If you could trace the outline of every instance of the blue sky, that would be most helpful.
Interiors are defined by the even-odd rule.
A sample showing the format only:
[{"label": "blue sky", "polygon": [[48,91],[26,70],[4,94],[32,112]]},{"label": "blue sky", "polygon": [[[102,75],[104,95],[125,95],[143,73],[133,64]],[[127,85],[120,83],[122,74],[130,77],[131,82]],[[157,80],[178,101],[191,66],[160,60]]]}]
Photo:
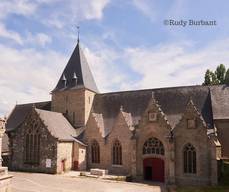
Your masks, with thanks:
[{"label": "blue sky", "polygon": [[[54,87],[73,50],[77,40],[77,33],[76,26],[80,24],[80,41],[98,86],[101,92],[150,88],[201,84],[203,80],[203,75],[207,68],[214,69],[218,64],[223,63],[228,67],[229,59],[229,15],[228,11],[229,1],[223,0],[218,1],[212,0],[125,0],[4,0],[0,0],[0,76],[0,116],[7,115],[16,103],[24,103],[38,101],[50,100],[50,92]],[[217,26],[164,26],[164,19],[183,20],[216,20]]]}]

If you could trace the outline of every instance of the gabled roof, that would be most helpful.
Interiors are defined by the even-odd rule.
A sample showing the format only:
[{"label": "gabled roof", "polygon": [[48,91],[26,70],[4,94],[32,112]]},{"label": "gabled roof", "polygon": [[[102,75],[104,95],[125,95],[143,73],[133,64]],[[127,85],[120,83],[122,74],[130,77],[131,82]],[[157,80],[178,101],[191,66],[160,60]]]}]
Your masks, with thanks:
[{"label": "gabled roof", "polygon": [[225,85],[221,85],[219,86],[212,86],[210,87],[211,93],[211,97],[213,112],[213,118],[216,119],[229,119],[229,86]]},{"label": "gabled roof", "polygon": [[[96,94],[92,108],[93,113],[100,114],[103,118],[104,128],[111,127],[118,115],[120,110],[120,106],[123,106],[126,112],[131,114],[133,122],[133,124],[137,124],[147,107],[149,102],[153,94],[160,108],[165,115],[168,121],[172,128],[174,128],[181,118],[185,110],[187,104],[191,97],[194,104],[203,117],[209,128],[213,127],[212,107],[211,106],[210,91],[209,87],[205,86],[188,86],[186,87],[176,87],[170,88],[152,89],[132,91],[119,92],[100,94]],[[106,133],[110,131],[110,130],[105,131]]]},{"label": "gabled roof", "polygon": [[17,105],[15,106],[7,120],[6,125],[6,131],[11,131],[15,129],[19,126],[21,125],[21,124],[25,119],[25,118],[30,111],[31,111],[33,104],[36,108],[46,110],[51,110],[51,101],[46,101],[48,102],[43,102],[33,103]]},{"label": "gabled roof", "polygon": [[61,76],[53,92],[58,91],[69,89],[84,88],[86,88],[95,92],[99,92],[94,79],[84,54],[78,42],[76,47],[73,52]]},{"label": "gabled roof", "polygon": [[38,109],[35,108],[35,110],[38,114],[41,119],[46,126],[49,131],[51,135],[59,140],[64,141],[74,141],[74,138],[72,137],[76,137],[76,131],[64,116],[62,113],[60,113],[49,111]]}]

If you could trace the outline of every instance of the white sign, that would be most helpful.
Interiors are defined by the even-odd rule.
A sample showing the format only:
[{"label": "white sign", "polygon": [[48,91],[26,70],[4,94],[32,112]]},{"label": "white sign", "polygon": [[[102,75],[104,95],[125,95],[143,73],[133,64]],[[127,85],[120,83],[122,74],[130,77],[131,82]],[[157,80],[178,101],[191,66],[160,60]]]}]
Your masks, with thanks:
[{"label": "white sign", "polygon": [[46,159],[46,168],[51,168],[51,159]]}]

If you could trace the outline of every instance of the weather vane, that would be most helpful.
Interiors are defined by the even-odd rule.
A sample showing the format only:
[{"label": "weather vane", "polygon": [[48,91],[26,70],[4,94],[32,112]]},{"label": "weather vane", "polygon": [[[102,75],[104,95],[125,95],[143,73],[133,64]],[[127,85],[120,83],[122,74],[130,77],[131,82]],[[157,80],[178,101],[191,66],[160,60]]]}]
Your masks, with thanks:
[{"label": "weather vane", "polygon": [[77,31],[78,37],[77,41],[79,44],[79,36],[80,30],[80,26],[75,26],[77,27]]}]

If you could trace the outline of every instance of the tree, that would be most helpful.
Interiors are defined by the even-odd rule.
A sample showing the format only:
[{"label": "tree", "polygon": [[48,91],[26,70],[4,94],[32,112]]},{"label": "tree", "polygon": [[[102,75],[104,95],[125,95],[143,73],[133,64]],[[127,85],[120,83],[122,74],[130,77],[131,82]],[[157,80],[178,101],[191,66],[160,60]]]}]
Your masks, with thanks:
[{"label": "tree", "polygon": [[225,84],[229,85],[229,70],[228,68],[225,76]]},{"label": "tree", "polygon": [[216,69],[215,73],[217,78],[219,82],[219,84],[223,84],[224,83],[226,70],[225,66],[222,64],[220,64]]},{"label": "tree", "polygon": [[216,68],[215,72],[213,72],[208,69],[207,70],[205,73],[204,81],[203,85],[211,85],[228,84],[229,86],[229,69],[226,70],[226,67],[222,64],[221,64]]},{"label": "tree", "polygon": [[218,78],[217,77],[216,73],[211,72],[210,74],[211,76],[211,85],[216,85],[221,84]]},{"label": "tree", "polygon": [[211,74],[212,72],[208,69],[205,74],[205,79],[203,85],[210,85],[211,83]]}]

